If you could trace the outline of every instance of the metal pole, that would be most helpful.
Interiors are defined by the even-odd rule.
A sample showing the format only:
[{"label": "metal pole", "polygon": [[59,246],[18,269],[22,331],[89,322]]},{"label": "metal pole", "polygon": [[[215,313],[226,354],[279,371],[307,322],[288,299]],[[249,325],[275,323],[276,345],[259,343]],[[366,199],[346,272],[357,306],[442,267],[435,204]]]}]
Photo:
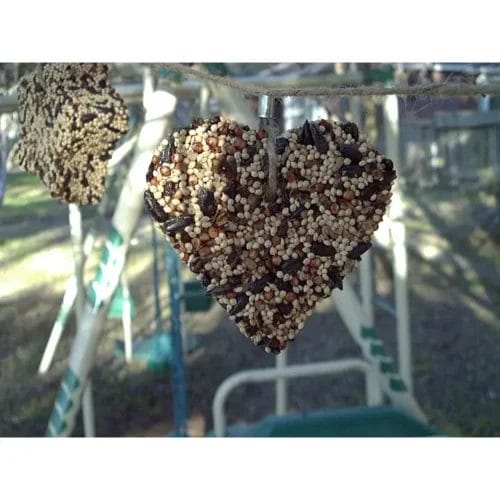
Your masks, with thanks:
[{"label": "metal pole", "polygon": [[122,323],[124,338],[125,361],[129,364],[132,360],[133,353],[132,334],[132,315],[130,294],[125,269],[124,269],[121,274],[120,284],[123,292],[122,301]]},{"label": "metal pole", "polygon": [[176,253],[171,245],[167,243],[165,252],[167,273],[170,289],[169,297],[170,299],[171,321],[172,357],[172,375],[171,380],[173,396],[174,421],[175,435],[178,437],[187,436],[187,397],[186,376],[184,358],[182,317],[183,313],[182,280],[180,269],[180,263]]},{"label": "metal pole", "polygon": [[217,390],[212,405],[212,412],[214,423],[214,436],[221,437],[225,435],[226,427],[226,423],[224,407],[226,399],[234,388],[244,383],[253,383],[271,381],[281,377],[286,379],[293,378],[317,376],[340,373],[351,370],[357,370],[362,372],[366,375],[370,369],[370,365],[363,359],[352,358],[332,361],[292,365],[280,368],[267,368],[242,371],[234,374],[224,380]]},{"label": "metal pole", "polygon": [[[278,376],[275,383],[276,399],[276,413],[278,416],[282,416],[286,414],[287,410],[287,379],[282,376]],[[276,369],[281,370],[287,366],[287,351],[285,350],[279,354],[276,358]]]},{"label": "metal pole", "polygon": [[209,113],[209,102],[211,93],[209,87],[206,85],[202,85],[200,88],[200,104],[199,108],[201,118],[202,117],[207,117]]},{"label": "metal pole", "polygon": [[74,428],[75,417],[81,403],[81,396],[94,361],[97,345],[110,303],[111,298],[118,284],[133,231],[143,211],[143,196],[145,184],[145,172],[158,145],[165,135],[165,130],[175,108],[176,98],[167,92],[157,91],[145,102],[146,110],[146,120],[140,132],[130,170],[121,192],[113,218],[110,230],[97,274],[89,287],[82,322],[78,329],[69,360],[69,366],[63,378],[49,422],[47,436],[69,436]]},{"label": "metal pole", "polygon": [[[389,208],[389,221],[393,252],[393,263],[395,302],[397,325],[398,355],[399,371],[408,388],[409,392],[413,392],[411,349],[411,342],[407,277],[407,259],[405,226],[403,221],[404,211],[399,185],[399,180],[396,180],[393,190],[393,194]],[[395,165],[401,165],[401,159],[399,151],[399,112],[397,96],[387,96],[384,102],[384,113],[385,147],[387,156],[392,159]]]}]

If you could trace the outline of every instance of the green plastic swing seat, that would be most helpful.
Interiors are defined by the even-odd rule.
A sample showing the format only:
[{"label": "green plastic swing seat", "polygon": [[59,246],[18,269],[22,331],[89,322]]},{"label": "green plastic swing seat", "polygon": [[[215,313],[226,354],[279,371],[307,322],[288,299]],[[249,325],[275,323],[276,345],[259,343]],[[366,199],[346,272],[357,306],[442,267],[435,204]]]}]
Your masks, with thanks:
[{"label": "green plastic swing seat", "polygon": [[[123,291],[123,286],[119,285],[114,293],[107,317],[109,319],[121,319],[123,314],[124,304],[126,301]],[[131,314],[131,318],[135,319],[137,312],[135,302],[131,295],[129,295],[129,300]]]},{"label": "green plastic swing seat", "polygon": [[422,423],[394,407],[388,406],[380,406],[376,407],[366,407],[346,408],[335,410],[324,410],[303,414],[293,414],[280,417],[274,416],[268,417],[258,423],[249,425],[237,425],[228,427],[228,436],[233,437],[419,437],[442,436],[438,431]]},{"label": "green plastic swing seat", "polygon": [[201,285],[198,281],[186,281],[184,284],[184,290],[185,310],[189,312],[194,312],[205,311],[209,310],[212,304],[213,300],[204,290]]}]

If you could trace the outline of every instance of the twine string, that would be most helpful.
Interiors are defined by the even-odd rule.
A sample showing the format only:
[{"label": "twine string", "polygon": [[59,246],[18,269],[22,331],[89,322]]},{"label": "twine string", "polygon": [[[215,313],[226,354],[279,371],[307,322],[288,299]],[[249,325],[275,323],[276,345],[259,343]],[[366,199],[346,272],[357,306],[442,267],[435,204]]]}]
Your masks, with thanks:
[{"label": "twine string", "polygon": [[179,72],[187,77],[214,82],[244,93],[249,95],[260,96],[266,95],[275,97],[298,96],[323,96],[342,97],[365,96],[386,96],[390,95],[409,96],[425,96],[446,97],[500,95],[500,84],[448,83],[437,83],[421,84],[409,86],[405,85],[397,85],[386,87],[376,85],[342,86],[333,88],[327,87],[287,87],[283,88],[277,87],[266,87],[248,82],[243,82],[233,78],[215,75],[199,69],[176,63],[169,63],[156,66]]}]

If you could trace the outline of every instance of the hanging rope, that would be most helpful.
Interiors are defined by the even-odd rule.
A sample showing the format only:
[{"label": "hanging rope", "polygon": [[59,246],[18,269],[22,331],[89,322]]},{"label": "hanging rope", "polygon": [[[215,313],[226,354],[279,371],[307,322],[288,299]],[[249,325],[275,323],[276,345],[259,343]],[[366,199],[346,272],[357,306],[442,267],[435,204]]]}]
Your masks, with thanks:
[{"label": "hanging rope", "polygon": [[197,79],[210,81],[250,95],[279,97],[294,96],[334,96],[338,97],[367,96],[385,96],[389,95],[449,97],[485,95],[500,95],[500,85],[488,84],[481,85],[470,83],[437,83],[414,85],[410,86],[400,85],[389,87],[371,85],[367,86],[344,86],[332,88],[328,87],[310,87],[306,88],[294,87],[281,88],[277,87],[266,87],[247,82],[243,82],[230,78],[211,74],[205,71],[189,67],[183,64],[170,63],[156,65],[156,66],[179,72],[185,76]]}]

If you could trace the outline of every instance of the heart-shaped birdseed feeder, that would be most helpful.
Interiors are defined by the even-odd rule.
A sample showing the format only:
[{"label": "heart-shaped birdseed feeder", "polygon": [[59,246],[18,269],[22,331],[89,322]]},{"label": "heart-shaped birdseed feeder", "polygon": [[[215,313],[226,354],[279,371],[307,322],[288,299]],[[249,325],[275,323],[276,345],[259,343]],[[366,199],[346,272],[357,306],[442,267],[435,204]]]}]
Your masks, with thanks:
[{"label": "heart-shaped birdseed feeder", "polygon": [[341,124],[324,120],[307,122],[299,129],[292,130],[276,140],[275,147],[279,163],[276,197],[269,203],[266,196],[268,171],[267,134],[265,130],[257,131],[219,117],[206,120],[196,120],[190,127],[174,132],[168,140],[163,141],[148,170],[145,203],[151,215],[192,271],[197,274],[201,282],[235,321],[246,336],[269,352],[277,353],[284,349],[303,327],[318,301],[329,296],[335,288],[342,288],[343,278],[370,247],[371,238],[383,216],[391,196],[391,186],[396,176],[392,161],[384,157],[362,138],[355,123]]},{"label": "heart-shaped birdseed feeder", "polygon": [[82,205],[98,203],[104,191],[107,164],[116,143],[128,130],[128,111],[120,96],[108,83],[108,67],[104,64],[85,64],[42,64],[33,72],[21,79],[18,90],[20,116],[20,139],[17,157],[18,164],[29,173],[37,174],[53,196],[64,202]]}]

